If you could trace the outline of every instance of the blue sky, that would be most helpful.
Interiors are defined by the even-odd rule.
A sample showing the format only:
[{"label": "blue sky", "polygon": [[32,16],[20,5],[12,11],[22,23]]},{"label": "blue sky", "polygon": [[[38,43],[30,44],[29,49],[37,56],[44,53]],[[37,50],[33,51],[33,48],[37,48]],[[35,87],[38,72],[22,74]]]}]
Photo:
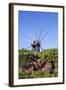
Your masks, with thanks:
[{"label": "blue sky", "polygon": [[[32,49],[31,48],[31,43],[35,40],[39,38],[39,34],[40,36],[40,41],[44,35],[48,32],[48,33],[45,38],[41,41],[41,46],[43,49],[50,48],[58,48],[58,13],[50,12],[41,12],[27,11],[19,11],[19,18],[18,16],[19,22],[19,27],[18,25],[19,33],[18,37],[19,36],[18,38],[20,39],[18,40],[19,42],[19,46],[18,44],[19,48],[19,49],[24,48]],[[40,34],[41,31],[41,36]]]}]

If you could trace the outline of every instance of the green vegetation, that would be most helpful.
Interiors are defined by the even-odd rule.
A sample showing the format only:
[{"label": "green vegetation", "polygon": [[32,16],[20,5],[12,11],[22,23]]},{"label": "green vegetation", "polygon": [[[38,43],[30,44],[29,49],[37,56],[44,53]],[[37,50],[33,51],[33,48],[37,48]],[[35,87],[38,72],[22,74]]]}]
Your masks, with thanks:
[{"label": "green vegetation", "polygon": [[[33,63],[34,63],[32,60],[32,58],[33,52],[30,50],[23,49],[19,50],[19,79],[32,78],[36,78],[49,77],[57,77],[58,75],[58,49],[56,48],[52,48],[48,49],[44,49],[42,52],[36,53],[36,57],[37,56],[40,58],[38,59],[37,60],[41,59],[39,60],[42,62],[44,62],[49,63],[49,66],[51,61],[55,62],[54,63],[55,68],[51,74],[51,71],[53,70],[49,69],[44,71],[42,71],[42,66],[39,66],[41,67],[36,70],[34,70],[34,69],[31,65],[30,67],[29,65],[30,69],[28,67],[29,63],[32,63],[32,65],[35,66]],[[36,66],[37,66],[38,63],[36,63]],[[39,64],[41,65],[40,62]],[[48,67],[47,65],[46,67]],[[26,66],[26,70],[25,68]]]}]

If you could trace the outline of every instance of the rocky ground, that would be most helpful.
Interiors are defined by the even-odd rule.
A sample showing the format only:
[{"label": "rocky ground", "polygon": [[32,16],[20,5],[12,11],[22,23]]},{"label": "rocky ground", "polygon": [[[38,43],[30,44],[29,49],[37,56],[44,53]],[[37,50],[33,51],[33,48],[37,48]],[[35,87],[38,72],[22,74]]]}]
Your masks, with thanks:
[{"label": "rocky ground", "polygon": [[42,73],[47,72],[51,73],[50,74],[54,72],[55,68],[54,62],[53,61],[47,62],[43,60],[39,59],[38,59],[34,61],[29,62],[31,63],[26,63],[28,64],[23,67],[20,67],[19,70],[19,72],[24,72],[30,75],[30,77],[32,77],[33,72],[39,71],[37,72],[44,72]]}]

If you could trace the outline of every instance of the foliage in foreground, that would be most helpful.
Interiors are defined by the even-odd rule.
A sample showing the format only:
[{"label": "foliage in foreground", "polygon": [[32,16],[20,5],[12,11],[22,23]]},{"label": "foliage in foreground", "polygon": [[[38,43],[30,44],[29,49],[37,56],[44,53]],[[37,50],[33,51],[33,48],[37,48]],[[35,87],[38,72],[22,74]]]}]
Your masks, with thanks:
[{"label": "foliage in foreground", "polygon": [[[34,71],[31,73],[27,73],[23,71],[19,71],[19,79],[23,79],[32,78],[36,78],[49,77],[57,77],[58,75],[58,49],[57,48],[53,48],[51,49],[45,49],[41,52],[36,54],[40,57],[40,58],[43,62],[44,61],[48,62],[52,60],[53,62],[54,60],[55,69],[53,73],[51,73],[47,71],[43,72],[39,70],[40,71]],[[21,66],[21,68],[25,66],[32,61],[29,57],[31,54],[32,56],[32,51],[31,50],[21,49],[23,50],[19,50],[19,69]]]},{"label": "foliage in foreground", "polygon": [[31,74],[24,72],[19,72],[19,79],[23,79],[32,78],[46,78],[53,77],[57,77],[58,76],[58,72],[53,72],[55,73],[51,74],[48,72],[35,71]]}]

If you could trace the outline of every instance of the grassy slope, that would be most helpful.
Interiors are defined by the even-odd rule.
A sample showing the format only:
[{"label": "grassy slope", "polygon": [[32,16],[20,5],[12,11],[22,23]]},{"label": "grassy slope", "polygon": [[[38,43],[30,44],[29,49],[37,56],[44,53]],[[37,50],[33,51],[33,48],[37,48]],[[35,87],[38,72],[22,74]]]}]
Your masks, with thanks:
[{"label": "grassy slope", "polygon": [[[56,77],[58,74],[58,49],[57,48],[54,48],[50,49],[43,49],[45,50],[39,53],[37,53],[38,57],[39,55],[41,59],[48,62],[51,60],[53,60],[55,63],[55,70],[53,74],[51,74],[48,72],[34,71],[31,75],[28,73],[23,72],[19,72],[19,76],[20,80],[22,78],[28,78],[35,77],[33,78],[47,77]],[[31,61],[28,57],[28,56],[32,54],[32,51],[24,49],[20,50],[19,51],[19,66],[21,66],[25,65],[23,66],[27,65],[27,63]]]}]

